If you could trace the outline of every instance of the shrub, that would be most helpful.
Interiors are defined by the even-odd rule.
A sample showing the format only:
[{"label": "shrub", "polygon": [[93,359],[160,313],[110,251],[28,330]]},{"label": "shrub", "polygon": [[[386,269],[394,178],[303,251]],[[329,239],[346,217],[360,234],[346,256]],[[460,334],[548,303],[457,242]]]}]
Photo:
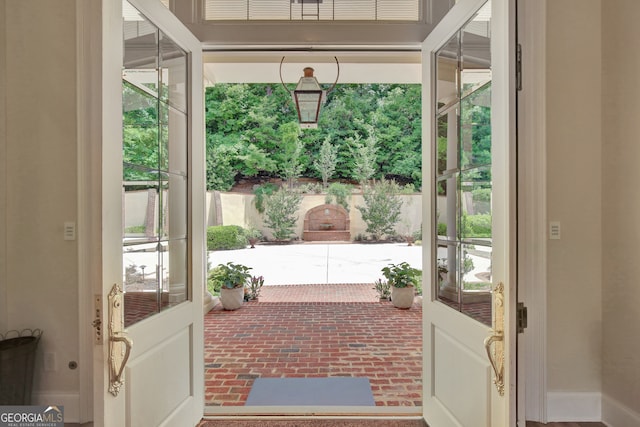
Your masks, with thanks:
[{"label": "shrub", "polygon": [[125,233],[128,234],[144,234],[146,231],[146,226],[144,225],[138,225],[136,226],[130,226],[125,228]]},{"label": "shrub", "polygon": [[479,201],[490,202],[491,200],[492,189],[490,188],[477,188],[472,191],[472,195],[473,201]]},{"label": "shrub", "polygon": [[338,182],[330,184],[327,190],[327,196],[324,203],[332,203],[333,199],[335,199],[335,203],[345,208],[345,210],[349,211],[349,203],[348,201],[351,195],[351,186],[347,184],[337,183]]},{"label": "shrub", "polygon": [[309,194],[318,194],[322,192],[323,188],[322,184],[316,183],[307,183],[309,184],[304,184],[300,185],[297,187],[300,192],[304,194],[304,193]]},{"label": "shrub", "polygon": [[406,183],[400,190],[400,194],[406,195],[410,195],[416,193],[415,186],[413,183]]},{"label": "shrub", "polygon": [[227,250],[245,248],[248,242],[242,227],[234,225],[227,226],[212,226],[207,228],[207,250]]},{"label": "shrub", "polygon": [[328,184],[328,180],[332,177],[335,171],[337,162],[338,147],[331,144],[330,140],[330,136],[327,136],[321,146],[318,157],[313,164],[314,168],[320,173],[323,181],[323,186],[326,188]]},{"label": "shrub", "polygon": [[265,203],[265,208],[264,212],[265,218],[264,224],[271,229],[276,240],[286,240],[291,238],[297,219],[297,212],[303,197],[297,192],[285,189],[281,189],[266,198]]},{"label": "shrub", "polygon": [[415,242],[423,240],[422,239],[422,227],[419,228],[419,229],[413,232],[412,236]]},{"label": "shrub", "polygon": [[218,145],[207,149],[206,165],[207,175],[207,190],[229,191],[233,186],[235,182],[235,178],[237,174],[237,170],[234,166],[234,162],[238,155],[238,148],[234,145]]},{"label": "shrub", "polygon": [[219,295],[220,290],[221,286],[221,282],[218,278],[220,271],[215,269],[219,268],[218,267],[208,270],[207,279],[207,290],[213,295]]},{"label": "shrub", "polygon": [[402,200],[397,196],[399,189],[397,183],[383,179],[372,186],[366,186],[363,195],[365,206],[357,206],[367,227],[366,231],[372,234],[374,238],[378,238],[384,235],[390,235],[394,233],[394,228],[400,218],[402,204]]},{"label": "shrub", "polygon": [[492,219],[490,214],[480,214],[476,215],[463,215],[462,220],[462,225],[463,235],[466,237],[470,237],[487,238],[491,237],[492,231],[492,227],[491,223]]},{"label": "shrub", "polygon": [[441,236],[446,236],[447,234],[447,224],[443,223],[438,223],[437,226],[437,234]]},{"label": "shrub", "polygon": [[256,187],[253,192],[255,196],[254,199],[254,205],[259,213],[264,213],[264,199],[278,190],[278,186],[272,183],[267,183]]}]

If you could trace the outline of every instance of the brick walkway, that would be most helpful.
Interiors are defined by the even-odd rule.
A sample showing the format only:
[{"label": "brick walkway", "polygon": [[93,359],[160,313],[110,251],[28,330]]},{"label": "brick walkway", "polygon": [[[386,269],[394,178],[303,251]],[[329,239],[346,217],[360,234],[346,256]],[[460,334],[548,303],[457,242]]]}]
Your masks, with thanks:
[{"label": "brick walkway", "polygon": [[215,406],[244,405],[254,379],[260,377],[312,377],[345,376],[369,377],[376,406],[420,406],[422,402],[421,390],[422,344],[421,307],[416,305],[410,310],[395,309],[389,302],[378,302],[371,284],[264,286],[259,301],[246,303],[240,310],[229,312],[216,308],[205,316],[205,404]]}]

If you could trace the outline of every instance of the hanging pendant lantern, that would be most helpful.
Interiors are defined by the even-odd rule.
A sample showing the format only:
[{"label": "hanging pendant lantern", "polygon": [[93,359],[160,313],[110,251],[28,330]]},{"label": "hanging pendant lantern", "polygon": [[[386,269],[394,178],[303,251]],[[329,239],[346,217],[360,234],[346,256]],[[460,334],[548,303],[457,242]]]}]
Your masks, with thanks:
[{"label": "hanging pendant lantern", "polygon": [[335,58],[338,69],[338,76],[335,82],[329,90],[323,90],[314,75],[314,69],[310,67],[305,67],[303,71],[304,75],[300,78],[294,91],[292,92],[287,88],[282,79],[282,69],[283,57],[280,64],[280,76],[282,83],[286,90],[290,93],[295,104],[299,123],[301,128],[317,128],[318,124],[319,116],[322,106],[325,102],[327,93],[334,89],[337,83],[339,75],[339,64],[336,56]]}]

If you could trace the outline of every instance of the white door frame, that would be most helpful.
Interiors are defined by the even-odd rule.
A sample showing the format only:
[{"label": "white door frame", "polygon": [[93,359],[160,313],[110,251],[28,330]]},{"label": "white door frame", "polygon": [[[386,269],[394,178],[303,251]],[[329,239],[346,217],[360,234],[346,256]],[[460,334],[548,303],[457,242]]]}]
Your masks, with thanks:
[{"label": "white door frame", "polygon": [[[520,192],[520,253],[519,268],[520,300],[525,302],[529,310],[529,325],[521,340],[525,350],[519,353],[520,378],[525,374],[526,419],[546,422],[546,190],[544,90],[545,86],[544,42],[545,2],[520,2],[519,7],[527,11],[520,15],[519,23],[523,28],[520,41],[523,46],[523,100],[520,104]],[[101,11],[98,2],[77,2],[79,22],[78,36],[78,133],[80,141],[78,155],[78,194],[95,194],[96,183],[93,174],[97,169],[96,145],[89,141],[98,141],[99,129],[90,125],[100,118],[95,97],[82,96],[96,89],[96,82],[89,76],[96,76],[96,67],[101,61],[96,58],[96,25],[99,21]],[[92,409],[92,366],[91,349],[93,345],[93,293],[91,286],[96,280],[96,266],[92,265],[90,253],[95,237],[94,223],[100,217],[90,197],[82,197],[78,213],[79,275],[79,297],[82,302],[79,317],[83,363],[80,367],[80,423],[95,419]]]},{"label": "white door frame", "polygon": [[[110,159],[103,158],[102,145],[116,140],[120,141],[122,134],[121,126],[114,126],[122,121],[121,97],[112,93],[121,87],[122,51],[122,33],[114,30],[122,21],[121,2],[117,0],[88,1],[76,1],[78,20],[77,66],[78,130],[78,184],[79,204],[78,215],[79,289],[80,311],[78,315],[81,341],[79,422],[93,421],[94,426],[110,425],[117,418],[111,409],[124,409],[124,398],[107,411],[103,402],[107,387],[102,346],[95,343],[96,329],[91,325],[94,319],[94,299],[96,295],[102,296],[101,332],[106,342],[107,320],[102,282],[122,283],[121,269],[103,265],[102,250],[114,250],[114,243],[105,243],[102,232],[103,187],[102,176],[103,165],[118,161],[115,157]],[[191,254],[188,265],[192,274],[190,300],[156,316],[162,330],[170,329],[169,311],[184,318],[183,313],[194,313],[194,321],[190,332],[193,338],[189,357],[193,379],[188,417],[181,417],[181,423],[188,419],[195,425],[203,415],[204,387],[202,314],[204,274],[206,264],[204,247],[205,225],[204,187],[205,178],[204,157],[204,126],[189,126],[189,140],[203,142],[190,144],[189,153],[190,194],[203,196],[190,198],[188,213],[191,218]],[[200,43],[183,25],[171,25],[176,19],[161,3],[148,0],[129,0],[145,15],[154,16],[164,33],[175,41],[188,44],[182,48],[198,53],[189,56],[190,68],[197,82],[202,82],[202,59]],[[201,83],[187,88],[190,113],[196,117],[195,123],[202,123],[203,107],[203,93]],[[153,335],[152,321],[138,327],[143,337]],[[143,338],[137,342],[138,352],[150,344],[150,339]],[[122,183],[113,183],[112,187],[118,194]],[[110,271],[112,277],[104,278],[102,273]],[[121,241],[116,249],[121,252]]]},{"label": "white door frame", "polygon": [[518,95],[518,136],[519,144],[518,165],[519,183],[518,196],[519,212],[518,273],[519,299],[528,309],[528,326],[523,334],[518,335],[518,425],[524,427],[525,420],[547,422],[547,365],[546,354],[547,336],[546,332],[547,282],[546,148],[546,58],[545,54],[546,32],[546,1],[518,1],[518,41],[522,48],[522,89]]},{"label": "white door frame", "polygon": [[[492,201],[494,242],[501,242],[493,247],[493,283],[504,283],[505,318],[504,329],[505,344],[504,398],[499,397],[494,387],[486,391],[493,396],[487,400],[487,418],[484,422],[494,426],[515,426],[517,414],[516,401],[516,334],[515,321],[517,285],[515,252],[517,247],[516,222],[516,147],[515,80],[515,45],[515,0],[494,1],[492,3],[492,19],[499,24],[492,26],[492,71],[494,83],[492,87],[492,115],[497,121],[492,124],[493,138],[498,142],[493,145],[492,166],[494,194],[504,194],[506,199],[496,198]],[[472,354],[478,354],[474,362],[479,370],[482,344],[476,341],[489,329],[453,311],[437,301],[429,275],[426,276],[425,289],[430,289],[430,300],[425,303],[424,343],[425,363],[423,396],[425,419],[445,425],[463,423],[470,424],[470,412],[464,405],[445,405],[431,389],[436,383],[432,370],[431,359],[441,360],[440,365],[447,366],[447,356],[438,355],[436,329],[440,329],[440,335],[456,332],[443,348],[455,352],[458,345],[461,353],[466,352],[470,361]],[[423,87],[423,100],[431,99],[430,92],[434,87],[431,55],[468,21],[484,2],[460,0],[423,43],[423,70],[427,87]],[[427,126],[422,138],[430,142],[434,115],[432,101],[423,101],[423,126]],[[423,210],[429,217],[425,225],[428,229],[425,235],[431,235],[436,226],[432,206],[433,194],[425,194]],[[430,148],[423,152],[423,180],[428,182],[434,162]],[[431,253],[436,249],[432,246],[424,251],[423,270],[431,272],[434,268]],[[443,379],[440,385],[450,403],[457,401],[451,388]],[[463,416],[468,421],[462,421],[459,416]],[[440,338],[444,344],[448,338]]]}]

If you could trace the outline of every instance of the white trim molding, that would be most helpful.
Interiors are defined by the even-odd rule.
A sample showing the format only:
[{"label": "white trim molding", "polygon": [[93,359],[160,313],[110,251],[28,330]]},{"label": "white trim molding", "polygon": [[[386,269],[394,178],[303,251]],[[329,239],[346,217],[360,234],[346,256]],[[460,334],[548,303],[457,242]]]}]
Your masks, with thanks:
[{"label": "white trim molding", "polygon": [[55,405],[64,407],[64,419],[65,423],[80,423],[80,404],[81,398],[78,393],[60,392],[43,392],[39,393],[34,391],[32,395],[32,405],[46,406]]},{"label": "white trim molding", "polygon": [[530,421],[547,422],[547,309],[547,278],[546,221],[547,201],[546,186],[546,63],[545,59],[546,39],[545,33],[546,17],[546,3],[518,0],[518,42],[522,47],[522,89],[518,95],[518,166],[519,170],[518,201],[518,265],[518,298],[528,309],[528,328],[519,337],[518,380],[519,422]]},{"label": "white trim molding", "polygon": [[611,427],[640,426],[640,413],[636,412],[622,404],[616,400],[606,395],[602,395],[602,422]]},{"label": "white trim molding", "polygon": [[[600,422],[602,419],[602,394],[598,392],[547,392],[547,414],[548,422]],[[626,425],[620,425],[620,427],[624,427]]]}]

